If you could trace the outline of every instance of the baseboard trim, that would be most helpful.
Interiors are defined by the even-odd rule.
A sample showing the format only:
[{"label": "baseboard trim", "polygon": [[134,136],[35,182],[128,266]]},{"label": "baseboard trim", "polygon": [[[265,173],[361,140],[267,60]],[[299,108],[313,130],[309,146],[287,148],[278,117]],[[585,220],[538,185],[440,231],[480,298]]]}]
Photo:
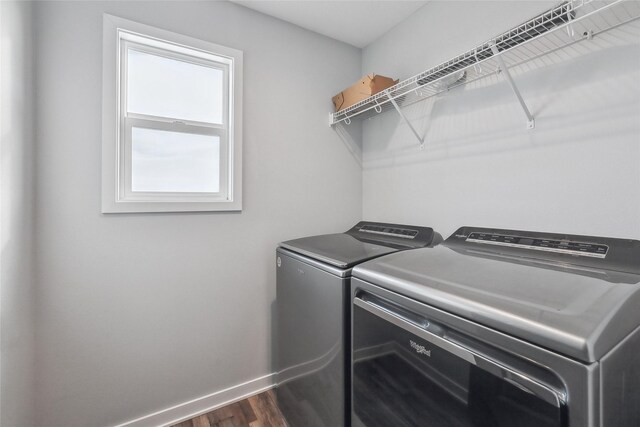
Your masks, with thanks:
[{"label": "baseboard trim", "polygon": [[275,374],[270,374],[228,388],[208,395],[185,402],[174,406],[139,418],[120,424],[114,427],[166,427],[195,417],[270,389],[274,387],[275,383]]}]

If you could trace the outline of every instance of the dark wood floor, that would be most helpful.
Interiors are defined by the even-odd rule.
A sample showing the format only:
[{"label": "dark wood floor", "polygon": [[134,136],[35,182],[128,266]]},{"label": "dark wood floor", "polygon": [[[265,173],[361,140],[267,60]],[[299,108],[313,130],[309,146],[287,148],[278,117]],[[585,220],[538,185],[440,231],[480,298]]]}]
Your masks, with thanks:
[{"label": "dark wood floor", "polygon": [[278,408],[273,391],[270,390],[237,402],[175,425],[171,427],[287,427],[287,424]]}]

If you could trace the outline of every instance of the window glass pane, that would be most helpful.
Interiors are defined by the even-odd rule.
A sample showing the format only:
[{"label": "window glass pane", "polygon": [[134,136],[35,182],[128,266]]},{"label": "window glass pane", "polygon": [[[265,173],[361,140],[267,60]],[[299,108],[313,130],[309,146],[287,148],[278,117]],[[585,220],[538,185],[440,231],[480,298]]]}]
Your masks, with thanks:
[{"label": "window glass pane", "polygon": [[193,134],[132,127],[132,192],[206,192],[215,193],[219,192],[220,140],[219,136]]},{"label": "window glass pane", "polygon": [[223,124],[223,70],[212,68],[183,61],[128,49],[127,92],[127,112],[138,113],[187,120]]}]

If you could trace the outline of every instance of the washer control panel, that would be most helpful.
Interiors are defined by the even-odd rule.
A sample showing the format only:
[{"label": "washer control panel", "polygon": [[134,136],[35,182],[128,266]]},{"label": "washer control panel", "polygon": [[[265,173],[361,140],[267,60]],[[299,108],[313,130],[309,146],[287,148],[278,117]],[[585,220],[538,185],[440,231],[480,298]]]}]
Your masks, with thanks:
[{"label": "washer control panel", "polygon": [[399,249],[406,249],[433,246],[441,242],[442,240],[441,236],[429,227],[400,224],[382,223],[365,221],[361,221],[345,233],[359,240],[381,245],[393,247]]},{"label": "washer control panel", "polygon": [[359,228],[360,232],[391,236],[396,237],[408,239],[413,239],[419,234],[418,230],[411,229],[405,228],[400,228],[391,226],[377,225],[364,225]]}]

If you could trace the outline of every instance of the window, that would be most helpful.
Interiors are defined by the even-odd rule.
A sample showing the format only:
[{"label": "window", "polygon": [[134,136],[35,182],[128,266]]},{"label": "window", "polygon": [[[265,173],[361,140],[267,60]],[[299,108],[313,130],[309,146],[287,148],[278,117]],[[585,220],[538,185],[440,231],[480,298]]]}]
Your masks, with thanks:
[{"label": "window", "polygon": [[128,212],[213,211],[241,210],[241,116],[242,52],[111,16],[104,16],[103,91],[103,166],[102,213]]}]

